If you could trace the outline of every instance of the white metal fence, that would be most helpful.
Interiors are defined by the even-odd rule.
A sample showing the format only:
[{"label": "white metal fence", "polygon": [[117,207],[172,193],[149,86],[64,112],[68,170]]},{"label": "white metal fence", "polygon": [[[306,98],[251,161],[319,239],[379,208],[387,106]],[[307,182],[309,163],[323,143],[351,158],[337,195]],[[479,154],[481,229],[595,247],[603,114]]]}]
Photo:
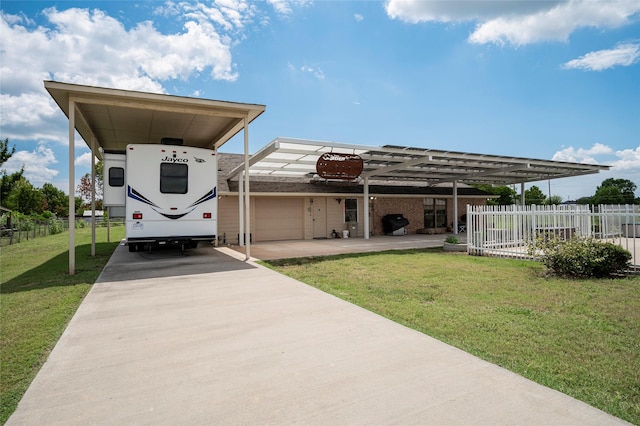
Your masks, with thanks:
[{"label": "white metal fence", "polygon": [[526,249],[537,237],[553,236],[562,239],[569,239],[576,235],[596,238],[622,246],[632,254],[632,272],[640,272],[640,205],[608,205],[592,206],[580,205],[528,206],[479,206],[467,205],[467,249],[470,254],[506,257],[531,258]]}]

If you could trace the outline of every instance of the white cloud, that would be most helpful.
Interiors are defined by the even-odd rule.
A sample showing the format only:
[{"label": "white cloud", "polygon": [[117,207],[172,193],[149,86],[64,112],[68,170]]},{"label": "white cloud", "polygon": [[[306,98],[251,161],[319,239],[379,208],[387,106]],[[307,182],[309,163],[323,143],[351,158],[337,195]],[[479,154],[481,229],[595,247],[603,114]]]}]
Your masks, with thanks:
[{"label": "white cloud", "polygon": [[585,149],[583,148],[575,148],[572,146],[559,151],[554,154],[552,158],[553,161],[561,161],[595,164],[599,164],[599,163],[594,156],[599,156],[611,154],[614,151],[609,147],[603,144],[596,143],[590,148]]},{"label": "white cloud", "polygon": [[313,4],[313,0],[266,0],[274,9],[279,16],[285,17],[291,15],[295,6],[305,6]]},{"label": "white cloud", "polygon": [[606,145],[597,143],[589,148],[580,148],[568,147],[555,153],[552,160],[606,165],[611,166],[610,170],[593,175],[555,180],[552,183],[554,193],[559,193],[568,199],[575,199],[580,197],[593,195],[597,186],[604,180],[608,178],[627,179],[635,183],[640,189],[640,146],[631,149],[615,150]]},{"label": "white cloud", "polygon": [[389,17],[411,23],[428,22],[479,22],[469,38],[470,43],[484,44],[488,43],[521,45],[544,41],[566,41],[572,32],[580,28],[588,27],[599,28],[617,28],[629,23],[633,15],[640,12],[640,2],[632,0],[593,1],[589,0],[549,1],[517,1],[513,0],[503,1],[433,1],[389,0],[386,4],[386,10]]},{"label": "white cloud", "polygon": [[634,149],[627,149],[614,152],[617,158],[618,156],[618,160],[614,162],[613,166],[614,166],[616,170],[630,170],[634,169],[640,173],[640,145]]},{"label": "white cloud", "polygon": [[591,52],[577,59],[566,62],[562,67],[566,69],[579,69],[595,71],[600,71],[617,66],[629,66],[640,61],[640,44],[636,43],[622,43],[611,49],[603,50]]},{"label": "white cloud", "polygon": [[[82,166],[90,169],[91,167],[91,156],[92,158],[91,152],[86,152],[76,157],[74,164],[77,166]],[[97,162],[97,158],[95,158],[95,162]]]},{"label": "white cloud", "polygon": [[310,66],[304,65],[299,69],[302,71],[306,73],[308,73],[312,75],[319,80],[324,80],[325,76],[322,70],[318,67],[312,67]]},{"label": "white cloud", "polygon": [[59,172],[49,167],[58,162],[53,151],[44,144],[40,144],[32,151],[20,150],[15,152],[11,158],[2,166],[9,174],[19,171],[24,165],[24,176],[36,187],[41,187],[44,183],[51,182]]},{"label": "white cloud", "polygon": [[360,22],[364,20],[364,16],[360,14],[356,13],[355,15],[354,13],[354,19],[358,22]]},{"label": "white cloud", "polygon": [[152,21],[134,23],[129,29],[119,20],[98,9],[73,8],[61,10],[52,7],[41,12],[47,23],[37,26],[25,16],[0,13],[0,50],[3,54],[0,68],[1,94],[0,126],[4,136],[14,140],[43,140],[67,143],[66,126],[60,125],[64,116],[43,87],[43,80],[54,80],[72,83],[160,93],[165,93],[163,83],[175,79],[186,80],[207,72],[213,80],[234,81],[239,77],[232,60],[232,48],[243,36],[244,27],[257,15],[256,8],[246,1],[219,0],[208,5],[190,2],[168,3],[155,11],[183,23],[181,30],[164,35]]}]

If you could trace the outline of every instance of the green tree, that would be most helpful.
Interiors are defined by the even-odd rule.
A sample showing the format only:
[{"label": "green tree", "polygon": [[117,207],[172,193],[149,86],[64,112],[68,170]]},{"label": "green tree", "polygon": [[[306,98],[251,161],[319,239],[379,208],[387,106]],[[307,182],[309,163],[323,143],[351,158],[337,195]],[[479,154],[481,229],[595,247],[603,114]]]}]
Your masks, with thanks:
[{"label": "green tree", "polygon": [[493,199],[488,199],[487,202],[488,205],[511,205],[516,203],[516,199],[517,195],[516,191],[510,187],[506,186],[494,186],[490,184],[477,184],[472,186],[488,193],[495,195],[499,195],[499,198]]},{"label": "green tree", "polygon": [[33,186],[29,181],[23,177],[15,183],[8,195],[6,202],[8,208],[15,210],[26,215],[37,214],[41,214],[44,210],[45,202],[45,198],[42,192]]},{"label": "green tree", "polygon": [[61,190],[56,187],[50,183],[45,183],[40,191],[43,193],[45,200],[45,209],[50,211],[60,217],[68,216],[68,196]]},{"label": "green tree", "polygon": [[9,146],[9,140],[10,139],[6,138],[4,140],[0,140],[0,166],[1,166],[15,153],[16,149],[15,144],[10,151]]},{"label": "green tree", "polygon": [[[0,174],[0,205],[6,204],[9,193],[13,187],[23,176],[24,168],[22,167],[20,171],[9,174],[3,169]],[[3,140],[0,140],[0,167],[17,151],[14,145],[10,150],[8,137]]]},{"label": "green tree", "polygon": [[584,196],[586,197],[581,197],[576,200],[576,204],[583,205],[589,205],[593,204],[592,197]]},{"label": "green tree", "polygon": [[549,205],[558,205],[562,203],[563,201],[562,197],[558,195],[552,195],[546,199],[546,204]]},{"label": "green tree", "polygon": [[597,187],[593,202],[595,204],[634,204],[636,199],[635,194],[637,187],[633,182],[627,179],[622,179],[608,178],[603,181],[600,186]]},{"label": "green tree", "polygon": [[542,205],[545,203],[546,197],[539,187],[533,186],[525,191],[525,205],[531,205],[533,204],[538,205]]},{"label": "green tree", "polygon": [[[86,173],[82,178],[81,176],[80,182],[77,188],[78,193],[89,203],[91,199],[92,190],[91,179],[91,173]],[[95,197],[98,202],[102,200],[103,188],[103,162],[101,159],[96,165],[95,193]]]}]

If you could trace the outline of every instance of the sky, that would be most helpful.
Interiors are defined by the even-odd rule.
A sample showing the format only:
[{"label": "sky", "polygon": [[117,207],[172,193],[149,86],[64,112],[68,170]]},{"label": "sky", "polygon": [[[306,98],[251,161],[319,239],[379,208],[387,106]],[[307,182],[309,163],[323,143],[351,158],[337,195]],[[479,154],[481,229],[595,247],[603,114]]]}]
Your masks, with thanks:
[{"label": "sky", "polygon": [[[631,179],[640,189],[640,0],[421,1],[413,0],[362,1],[242,0],[198,1],[1,1],[0,6],[0,135],[18,150],[2,168],[10,174],[24,166],[25,175],[37,188],[48,182],[68,192],[68,121],[44,88],[43,80],[266,105],[266,111],[249,126],[251,154],[280,136],[374,146],[392,145],[612,165],[612,170],[595,175],[535,183],[548,195],[559,195],[564,201],[594,194],[597,186],[606,178]],[[76,139],[76,179],[90,171],[90,151],[78,135]],[[220,152],[243,153],[243,132],[221,147]]]}]

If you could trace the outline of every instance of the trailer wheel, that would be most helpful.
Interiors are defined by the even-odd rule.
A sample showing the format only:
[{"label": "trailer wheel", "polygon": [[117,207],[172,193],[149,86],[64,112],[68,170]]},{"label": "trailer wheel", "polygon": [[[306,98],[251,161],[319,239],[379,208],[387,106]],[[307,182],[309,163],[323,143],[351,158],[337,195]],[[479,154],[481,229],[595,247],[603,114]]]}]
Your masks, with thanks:
[{"label": "trailer wheel", "polygon": [[129,244],[128,246],[129,252],[136,252],[137,250],[137,245],[135,244]]}]

